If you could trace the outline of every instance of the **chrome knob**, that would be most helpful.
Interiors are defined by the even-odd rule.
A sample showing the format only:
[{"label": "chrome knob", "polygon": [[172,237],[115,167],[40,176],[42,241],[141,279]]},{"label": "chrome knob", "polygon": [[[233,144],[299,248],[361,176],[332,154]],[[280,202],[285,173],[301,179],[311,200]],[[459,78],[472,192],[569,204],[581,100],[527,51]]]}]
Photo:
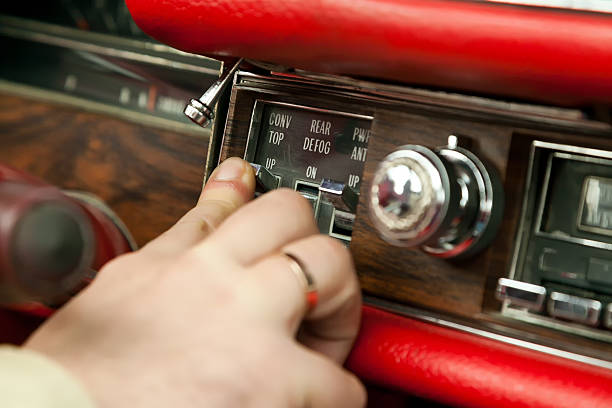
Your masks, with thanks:
[{"label": "chrome knob", "polygon": [[375,174],[370,193],[370,215],[383,238],[391,243],[401,246],[416,246],[429,241],[446,221],[448,212],[454,212],[452,196],[457,195],[455,184],[451,183],[449,172],[440,158],[432,151],[422,146],[407,145],[392,153],[384,159]]},{"label": "chrome knob", "polygon": [[190,99],[184,110],[184,114],[191,120],[202,127],[206,127],[214,118],[214,107],[224,90],[232,80],[235,73],[238,69],[243,60],[244,59],[239,59],[230,69],[223,73],[219,79],[205,91],[199,99]]},{"label": "chrome knob", "polygon": [[426,252],[437,257],[450,258],[472,254],[488,245],[494,236],[500,221],[503,204],[503,191],[497,177],[472,153],[457,146],[455,136],[450,136],[448,146],[432,150],[423,146],[413,145],[403,146],[383,159],[375,174],[370,188],[369,203],[370,216],[381,237],[394,245],[407,247],[420,246]]}]

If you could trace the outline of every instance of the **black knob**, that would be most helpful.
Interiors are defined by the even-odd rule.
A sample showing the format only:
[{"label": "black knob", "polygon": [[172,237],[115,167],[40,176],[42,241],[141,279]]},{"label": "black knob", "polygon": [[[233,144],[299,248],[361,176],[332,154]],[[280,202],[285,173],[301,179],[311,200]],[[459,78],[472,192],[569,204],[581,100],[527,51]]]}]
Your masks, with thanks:
[{"label": "black knob", "polygon": [[2,301],[8,303],[32,300],[54,303],[63,301],[78,287],[89,273],[94,255],[93,234],[91,225],[83,211],[53,187],[37,187],[19,183],[6,183],[0,183],[0,286]]}]

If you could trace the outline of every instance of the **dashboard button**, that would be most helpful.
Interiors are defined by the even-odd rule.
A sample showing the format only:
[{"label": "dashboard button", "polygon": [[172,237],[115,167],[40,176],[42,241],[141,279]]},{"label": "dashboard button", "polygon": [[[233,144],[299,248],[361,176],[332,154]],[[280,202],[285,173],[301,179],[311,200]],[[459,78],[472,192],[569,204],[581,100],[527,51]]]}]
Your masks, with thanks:
[{"label": "dashboard button", "polygon": [[608,329],[612,330],[612,303],[608,304],[604,312],[603,323],[604,326]]},{"label": "dashboard button", "polygon": [[558,292],[552,292],[548,302],[548,312],[551,316],[589,325],[596,326],[599,322],[599,317],[602,307],[601,302],[594,300],[570,295]]},{"label": "dashboard button", "polygon": [[546,288],[541,286],[515,280],[504,278],[499,278],[496,293],[496,298],[501,301],[507,301],[512,305],[526,308],[530,310],[538,312],[542,310],[546,295]]}]

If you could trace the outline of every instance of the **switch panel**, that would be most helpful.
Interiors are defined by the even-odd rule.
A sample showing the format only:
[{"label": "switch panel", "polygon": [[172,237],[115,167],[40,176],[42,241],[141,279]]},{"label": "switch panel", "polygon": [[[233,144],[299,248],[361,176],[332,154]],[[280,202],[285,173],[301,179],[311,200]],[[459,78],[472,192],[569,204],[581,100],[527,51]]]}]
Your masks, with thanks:
[{"label": "switch panel", "polygon": [[313,205],[313,209],[319,228],[322,232],[347,242],[350,238],[360,189],[363,170],[366,159],[372,117],[364,115],[285,103],[256,100],[254,107],[248,137],[245,157],[258,171],[261,176],[261,184],[273,185],[270,181],[264,182],[264,178],[270,180],[270,174],[278,180],[277,186],[291,188],[299,192]]}]

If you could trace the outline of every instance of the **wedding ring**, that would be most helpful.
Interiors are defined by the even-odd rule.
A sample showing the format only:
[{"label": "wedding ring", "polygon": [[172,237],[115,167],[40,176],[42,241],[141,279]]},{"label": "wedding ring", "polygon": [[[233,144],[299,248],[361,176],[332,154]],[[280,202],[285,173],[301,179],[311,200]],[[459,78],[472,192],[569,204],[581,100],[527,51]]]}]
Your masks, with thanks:
[{"label": "wedding ring", "polygon": [[309,273],[300,260],[296,256],[289,253],[283,253],[289,261],[290,268],[293,272],[300,282],[304,289],[305,297],[308,308],[308,310],[312,310],[316,305],[318,301],[318,294],[313,276]]}]

